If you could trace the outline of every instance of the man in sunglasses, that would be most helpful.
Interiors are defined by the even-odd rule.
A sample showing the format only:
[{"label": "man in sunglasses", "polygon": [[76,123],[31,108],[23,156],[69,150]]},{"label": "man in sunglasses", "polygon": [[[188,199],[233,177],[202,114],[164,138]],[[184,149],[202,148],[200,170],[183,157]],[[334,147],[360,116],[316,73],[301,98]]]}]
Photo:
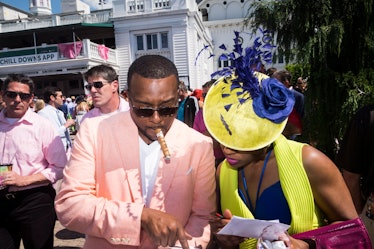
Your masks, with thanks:
[{"label": "man in sunglasses", "polygon": [[86,72],[84,76],[86,82],[85,89],[90,93],[93,102],[94,108],[87,113],[83,116],[82,121],[87,118],[90,118],[100,116],[107,117],[112,115],[118,112],[127,111],[129,110],[129,105],[127,101],[119,96],[119,87],[118,76],[116,72],[112,67],[105,65],[99,65],[93,67]]},{"label": "man in sunglasses", "polygon": [[[209,220],[215,212],[215,176],[214,158],[211,139],[192,129],[175,117],[178,107],[178,73],[174,64],[165,57],[157,55],[145,55],[134,61],[129,69],[127,79],[128,86],[127,93],[131,111],[119,113],[105,119],[92,119],[84,121],[75,140],[71,159],[65,170],[65,177],[56,200],[56,209],[60,222],[69,229],[86,234],[85,249],[115,248],[132,248],[155,249],[161,246],[168,247],[177,244],[181,248],[206,248],[210,235]],[[161,150],[166,144],[170,157]]]},{"label": "man in sunglasses", "polygon": [[6,108],[1,111],[0,116],[0,159],[2,164],[9,164],[8,171],[1,173],[0,184],[0,248],[20,248],[21,238],[26,248],[46,248],[53,249],[54,231],[56,216],[54,208],[54,200],[56,193],[51,184],[62,178],[62,173],[67,160],[62,142],[52,124],[37,114],[29,107],[33,100],[34,84],[30,78],[21,74],[11,74],[5,80],[1,92],[3,100],[6,104]]}]

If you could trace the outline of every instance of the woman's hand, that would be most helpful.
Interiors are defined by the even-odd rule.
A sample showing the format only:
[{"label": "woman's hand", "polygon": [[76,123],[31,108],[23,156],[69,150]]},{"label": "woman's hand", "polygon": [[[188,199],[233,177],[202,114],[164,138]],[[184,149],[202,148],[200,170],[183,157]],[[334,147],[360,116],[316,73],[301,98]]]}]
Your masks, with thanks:
[{"label": "woman's hand", "polygon": [[210,221],[211,229],[213,236],[216,240],[222,249],[237,248],[239,244],[245,240],[246,238],[236,236],[228,235],[218,235],[217,233],[228,223],[229,223],[232,217],[230,210],[226,209],[222,215],[223,217],[214,216]]},{"label": "woman's hand", "polygon": [[279,240],[284,242],[289,249],[309,249],[309,244],[306,242],[305,241],[296,239],[285,233],[286,234],[282,234],[284,235],[279,236]]}]

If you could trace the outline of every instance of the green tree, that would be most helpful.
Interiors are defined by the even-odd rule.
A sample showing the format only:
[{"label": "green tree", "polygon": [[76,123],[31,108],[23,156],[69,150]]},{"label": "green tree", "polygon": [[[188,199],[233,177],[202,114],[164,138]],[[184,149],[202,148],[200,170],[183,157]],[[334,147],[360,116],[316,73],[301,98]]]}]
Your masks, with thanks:
[{"label": "green tree", "polygon": [[275,43],[280,51],[284,52],[286,62],[298,63],[301,68],[308,69],[310,76],[305,106],[306,110],[305,130],[303,140],[314,144],[333,159],[336,151],[335,140],[342,137],[349,119],[358,108],[368,103],[374,103],[374,76],[373,67],[374,61],[373,0],[317,0],[313,1],[293,0],[278,0],[272,1],[253,1],[246,23],[250,27],[256,29],[260,27],[273,31],[275,35]]}]

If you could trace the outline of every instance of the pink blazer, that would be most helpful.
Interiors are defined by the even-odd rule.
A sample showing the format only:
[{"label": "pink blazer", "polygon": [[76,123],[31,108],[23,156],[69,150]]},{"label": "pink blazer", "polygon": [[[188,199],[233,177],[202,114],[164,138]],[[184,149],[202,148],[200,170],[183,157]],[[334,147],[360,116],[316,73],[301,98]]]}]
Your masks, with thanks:
[{"label": "pink blazer", "polygon": [[[138,131],[130,116],[130,112],[122,112],[106,119],[99,118],[87,119],[82,125],[74,142],[71,158],[64,171],[64,176],[60,191],[57,195],[55,205],[59,221],[69,229],[86,234],[86,240],[84,248],[94,249],[119,248],[157,248],[151,239],[141,228],[140,220],[144,203],[142,197],[139,152],[139,140]],[[211,139],[190,128],[182,122],[175,120],[165,137],[172,158],[168,164],[161,155],[160,164],[152,198],[150,204],[150,208],[164,211],[177,217],[184,226],[186,230],[194,238],[190,242],[191,246],[200,245],[205,249],[210,237],[209,217],[215,213],[215,174],[214,159]]]}]

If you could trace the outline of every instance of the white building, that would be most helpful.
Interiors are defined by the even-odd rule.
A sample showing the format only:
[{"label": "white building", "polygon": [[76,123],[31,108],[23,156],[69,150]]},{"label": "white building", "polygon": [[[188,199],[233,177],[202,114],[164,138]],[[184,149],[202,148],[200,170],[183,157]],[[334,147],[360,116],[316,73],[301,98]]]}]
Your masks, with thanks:
[{"label": "white building", "polygon": [[212,62],[205,62],[201,59],[195,66],[195,59],[199,51],[206,44],[211,45],[211,37],[209,31],[203,24],[201,14],[198,10],[196,3],[192,1],[162,0],[156,0],[128,1],[118,0],[113,2],[113,22],[114,24],[118,58],[120,65],[120,77],[126,78],[128,68],[132,61],[138,57],[145,54],[160,54],[172,60],[176,65],[181,79],[192,88],[196,88],[209,79],[209,76],[213,69]]},{"label": "white building", "polygon": [[[226,63],[218,61],[218,56],[222,52],[218,47],[223,43],[230,49],[233,44],[234,31],[242,31],[242,36],[246,45],[251,43],[252,35],[244,26],[244,21],[250,4],[249,0],[200,0],[196,2],[191,0],[112,0],[112,9],[106,9],[90,11],[87,5],[78,0],[61,0],[62,14],[49,14],[50,8],[49,1],[30,1],[30,13],[26,13],[6,4],[0,3],[0,78],[4,78],[8,73],[25,73],[33,78],[37,86],[37,94],[41,92],[43,88],[49,85],[59,86],[68,95],[75,95],[84,93],[82,73],[91,67],[103,63],[113,66],[119,72],[121,89],[126,87],[126,76],[129,65],[138,57],[145,54],[160,54],[172,60],[176,65],[181,79],[193,89],[198,88],[210,79],[210,74]],[[209,59],[212,54],[218,55]],[[281,68],[281,64],[274,64]],[[12,13],[5,16],[4,13]]]}]

